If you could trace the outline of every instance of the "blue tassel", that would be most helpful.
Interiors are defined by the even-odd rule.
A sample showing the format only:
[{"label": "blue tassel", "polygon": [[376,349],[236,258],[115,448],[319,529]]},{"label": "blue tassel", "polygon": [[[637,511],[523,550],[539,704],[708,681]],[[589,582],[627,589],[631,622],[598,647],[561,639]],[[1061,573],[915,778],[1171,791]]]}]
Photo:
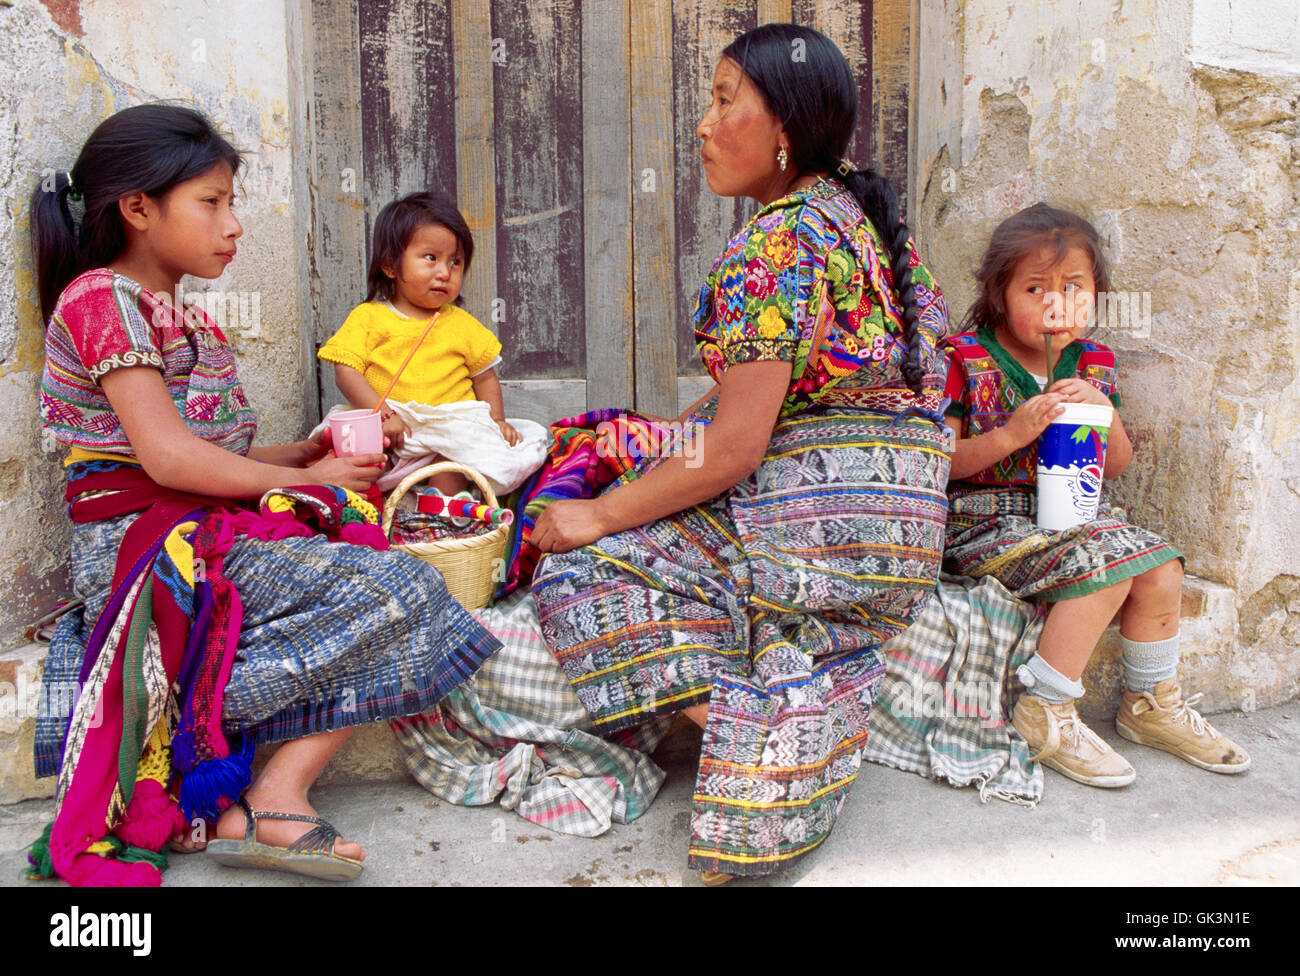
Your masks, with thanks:
[{"label": "blue tassel", "polygon": [[239,750],[224,758],[203,761],[181,779],[178,803],[184,816],[191,821],[197,817],[212,821],[216,820],[222,810],[218,802],[223,799],[232,803],[240,797],[251,781],[251,766],[255,750],[253,742],[244,742]]}]

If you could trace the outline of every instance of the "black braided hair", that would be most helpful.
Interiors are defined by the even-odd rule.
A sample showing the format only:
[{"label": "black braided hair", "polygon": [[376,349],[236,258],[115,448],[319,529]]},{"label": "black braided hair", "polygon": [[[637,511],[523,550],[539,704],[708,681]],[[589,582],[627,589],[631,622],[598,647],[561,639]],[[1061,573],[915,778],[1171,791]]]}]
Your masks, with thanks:
[{"label": "black braided hair", "polygon": [[[100,122],[81,150],[69,176],[59,173],[40,182],[31,199],[33,252],[43,319],[47,321],[62,290],[81,272],[112,263],[127,245],[117,206],[119,199],[139,193],[162,199],[174,186],[202,175],[222,161],[238,174],[243,158],[202,113],[183,106],[152,102],[125,109]],[[84,214],[78,228],[68,200],[84,202]]]},{"label": "black braided hair", "polygon": [[911,231],[903,220],[896,191],[886,178],[874,170],[841,169],[841,160],[853,133],[858,107],[858,90],[846,58],[833,42],[815,29],[793,24],[765,24],[740,36],[725,48],[722,56],[733,60],[761,93],[767,106],[781,121],[790,142],[790,156],[796,173],[827,172],[847,187],[879,233],[887,251],[894,290],[902,310],[903,334],[908,352],[902,368],[905,381],[917,397],[922,396],[925,375],[909,245]]}]

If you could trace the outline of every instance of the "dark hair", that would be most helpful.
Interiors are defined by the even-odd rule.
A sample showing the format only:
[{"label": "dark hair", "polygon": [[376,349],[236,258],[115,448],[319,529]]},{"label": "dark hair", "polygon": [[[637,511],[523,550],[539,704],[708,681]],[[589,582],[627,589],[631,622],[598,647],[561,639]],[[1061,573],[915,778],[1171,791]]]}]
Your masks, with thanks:
[{"label": "dark hair", "polygon": [[1098,293],[1111,291],[1109,271],[1097,230],[1086,220],[1077,214],[1039,202],[1002,221],[993,232],[979,267],[974,273],[979,285],[979,295],[968,310],[962,324],[963,329],[973,329],[985,324],[995,326],[1005,321],[1004,294],[1017,265],[1022,259],[1046,246],[1054,246],[1056,253],[1055,261],[1059,262],[1073,246],[1082,247],[1090,256],[1096,289]]},{"label": "dark hair", "polygon": [[[43,179],[32,197],[33,254],[43,318],[48,320],[60,293],[79,273],[114,261],[126,247],[126,235],[116,206],[121,198],[141,192],[159,199],[177,185],[202,175],[223,161],[237,174],[243,161],[241,155],[201,112],[179,105],[152,103],[124,109],[100,123],[84,144],[69,174],[57,173]],[[78,224],[68,203],[84,205],[84,213]]]},{"label": "dark hair", "polygon": [[411,194],[384,206],[375,219],[372,255],[368,272],[368,291],[366,302],[381,297],[390,301],[396,296],[395,281],[384,272],[384,265],[400,266],[402,255],[416,231],[422,226],[434,225],[443,227],[456,237],[463,255],[465,274],[469,271],[473,255],[473,238],[467,223],[454,204],[445,196],[428,191]]},{"label": "dark hair", "polygon": [[[880,235],[887,251],[895,290],[902,308],[903,332],[908,352],[902,371],[909,386],[918,397],[922,395],[925,372],[921,359],[921,342],[917,322],[918,315],[908,242],[912,233],[902,218],[897,193],[887,179],[872,169],[839,171],[842,158],[852,137],[858,108],[858,91],[850,66],[841,51],[829,38],[814,29],[792,24],[767,24],[741,35],[724,49],[723,56],[736,62],[762,95],[769,110],[779,118],[790,141],[790,157],[798,172],[828,172],[848,188]],[[795,58],[796,43],[803,57]]]}]

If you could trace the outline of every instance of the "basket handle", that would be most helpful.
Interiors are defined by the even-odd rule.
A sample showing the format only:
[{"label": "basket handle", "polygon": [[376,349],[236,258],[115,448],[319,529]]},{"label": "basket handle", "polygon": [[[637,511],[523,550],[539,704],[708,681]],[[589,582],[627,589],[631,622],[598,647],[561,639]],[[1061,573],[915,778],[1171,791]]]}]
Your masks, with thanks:
[{"label": "basket handle", "polygon": [[390,537],[392,524],[398,503],[413,486],[434,475],[447,471],[453,471],[463,474],[473,481],[483,493],[485,503],[492,508],[500,507],[494,491],[481,474],[473,468],[455,462],[443,461],[419,468],[404,478],[391,493],[385,503],[382,527],[385,537]]}]

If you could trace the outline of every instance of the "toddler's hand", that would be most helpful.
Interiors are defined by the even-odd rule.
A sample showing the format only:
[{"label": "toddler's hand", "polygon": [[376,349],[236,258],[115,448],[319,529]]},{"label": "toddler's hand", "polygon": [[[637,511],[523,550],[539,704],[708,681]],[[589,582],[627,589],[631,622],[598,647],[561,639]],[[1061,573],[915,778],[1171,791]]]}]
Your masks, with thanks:
[{"label": "toddler's hand", "polygon": [[383,422],[382,431],[388,442],[388,446],[395,452],[400,450],[404,445],[405,439],[410,433],[410,429],[398,415],[392,414]]},{"label": "toddler's hand", "polygon": [[1015,411],[1005,427],[1008,434],[1014,441],[1014,449],[1022,448],[1035,441],[1052,420],[1063,412],[1062,403],[1063,398],[1059,393],[1050,392],[1029,398]]},{"label": "toddler's hand", "polygon": [[522,437],[514,427],[504,420],[498,420],[496,423],[502,435],[510,446],[514,446],[518,444],[522,441]]},{"label": "toddler's hand", "polygon": [[1110,399],[1096,387],[1087,381],[1077,377],[1072,377],[1055,381],[1048,389],[1048,393],[1059,394],[1064,402],[1079,403],[1092,403],[1100,405],[1111,405]]}]

